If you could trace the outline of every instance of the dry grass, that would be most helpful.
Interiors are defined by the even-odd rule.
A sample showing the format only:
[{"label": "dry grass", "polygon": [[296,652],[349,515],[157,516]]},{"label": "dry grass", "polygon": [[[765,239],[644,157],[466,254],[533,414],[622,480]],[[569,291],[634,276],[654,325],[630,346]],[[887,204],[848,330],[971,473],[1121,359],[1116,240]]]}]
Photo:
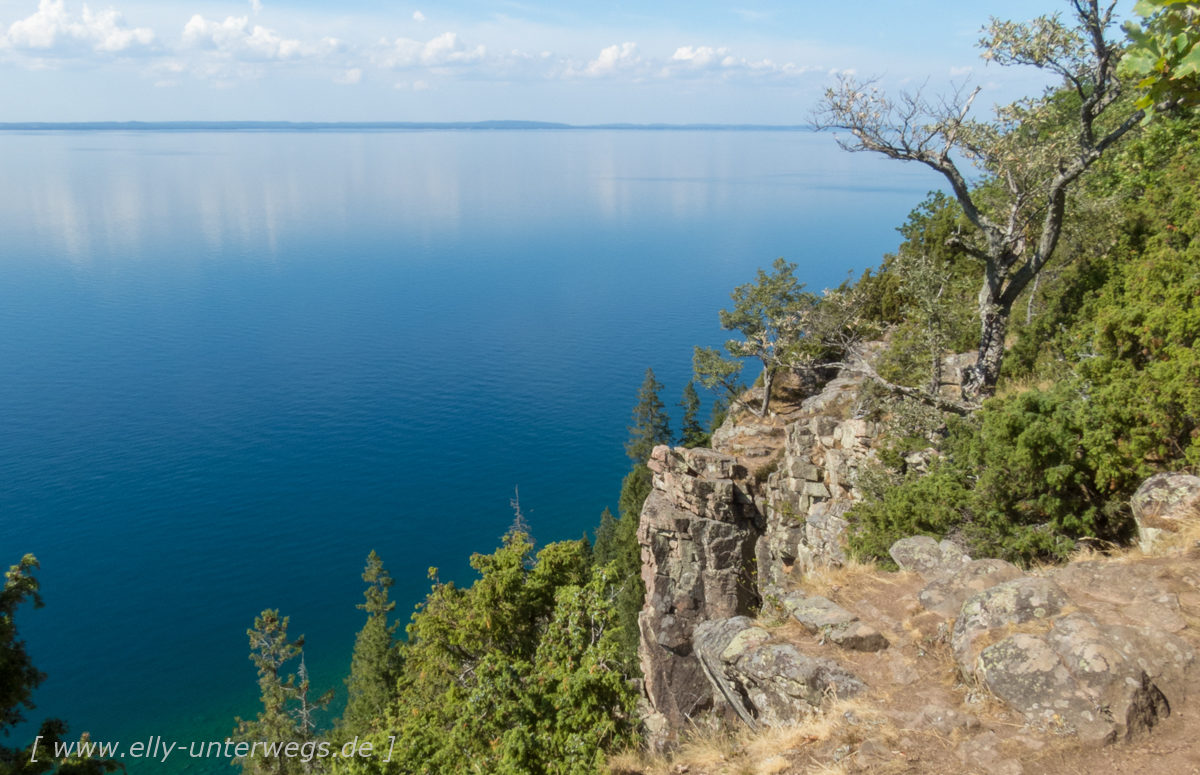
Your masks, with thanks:
[{"label": "dry grass", "polygon": [[1178,518],[1170,521],[1149,552],[1150,556],[1171,556],[1192,551],[1200,544],[1200,499],[1196,499],[1178,509]]},{"label": "dry grass", "polygon": [[807,594],[831,597],[843,589],[863,590],[885,584],[895,584],[894,574],[883,574],[874,561],[864,561],[856,559],[849,559],[841,565],[817,567],[804,576],[799,585]]},{"label": "dry grass", "polygon": [[853,751],[867,736],[892,741],[900,736],[886,717],[862,699],[836,701],[825,710],[792,724],[753,731],[743,728],[730,732],[696,729],[670,755],[654,755],[643,752],[626,752],[610,759],[607,765],[610,775],[775,775],[795,770],[798,761],[818,767],[805,772],[843,773],[842,766],[817,756],[817,750],[841,746]]},{"label": "dry grass", "polygon": [[1143,519],[1151,527],[1158,526],[1164,529],[1148,552],[1141,549],[1138,545],[1126,546],[1091,543],[1083,544],[1069,556],[1069,563],[1083,562],[1128,563],[1151,557],[1170,557],[1200,551],[1200,498],[1180,507],[1177,518],[1169,520]]}]

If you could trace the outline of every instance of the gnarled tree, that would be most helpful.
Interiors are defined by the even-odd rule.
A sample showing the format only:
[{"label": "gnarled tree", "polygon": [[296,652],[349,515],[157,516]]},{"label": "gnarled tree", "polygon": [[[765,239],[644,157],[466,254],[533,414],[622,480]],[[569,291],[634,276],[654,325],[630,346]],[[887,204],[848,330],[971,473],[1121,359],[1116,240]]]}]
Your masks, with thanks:
[{"label": "gnarled tree", "polygon": [[[1002,65],[1030,65],[1061,77],[1067,90],[998,107],[994,120],[983,122],[969,118],[978,91],[957,93],[948,99],[930,100],[916,92],[889,98],[872,83],[846,77],[829,90],[815,122],[819,128],[850,132],[837,140],[848,151],[873,151],[894,159],[922,163],[944,176],[974,230],[953,239],[960,248],[981,262],[984,276],[978,299],[980,330],[977,361],[963,386],[967,399],[973,403],[993,393],[1000,373],[1009,321],[1014,304],[1054,254],[1063,231],[1070,191],[1086,170],[1140,122],[1146,112],[1118,103],[1122,85],[1116,74],[1121,48],[1105,36],[1112,25],[1115,0],[1101,10],[1098,0],[1070,0],[1077,25],[1066,26],[1056,13],[1023,24],[993,19],[980,42],[984,58]],[[985,174],[983,184],[973,187],[960,164],[967,161]]]}]

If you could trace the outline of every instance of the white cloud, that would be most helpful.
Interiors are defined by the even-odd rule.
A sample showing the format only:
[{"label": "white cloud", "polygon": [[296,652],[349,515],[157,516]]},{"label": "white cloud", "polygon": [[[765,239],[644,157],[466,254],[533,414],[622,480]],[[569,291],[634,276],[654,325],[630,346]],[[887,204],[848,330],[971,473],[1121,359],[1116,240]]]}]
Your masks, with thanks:
[{"label": "white cloud", "polygon": [[456,33],[445,32],[426,42],[405,38],[398,38],[388,46],[384,53],[378,57],[378,63],[385,67],[404,68],[421,66],[426,67],[441,67],[474,63],[483,60],[486,55],[486,47],[482,45],[469,47],[460,40]]},{"label": "white cloud", "polygon": [[779,63],[767,58],[756,60],[735,56],[726,47],[696,46],[682,46],[677,48],[670,60],[659,72],[662,77],[685,75],[698,75],[706,73],[718,73],[725,77],[732,77],[738,75],[764,77],[768,76],[791,77],[824,70],[823,67],[796,64],[792,62]]},{"label": "white cloud", "polygon": [[584,69],[583,73],[590,76],[605,76],[632,69],[641,63],[641,58],[638,52],[636,43],[626,42],[619,45],[613,45],[602,49],[598,57],[590,61]]},{"label": "white cloud", "polygon": [[955,78],[967,76],[973,73],[975,68],[972,66],[963,66],[959,67],[951,67],[948,74],[953,78]]},{"label": "white cloud", "polygon": [[334,77],[334,82],[343,85],[354,85],[361,82],[363,74],[362,68],[350,68]]},{"label": "white cloud", "polygon": [[208,20],[199,15],[194,15],[185,25],[182,35],[183,47],[219,52],[236,59],[253,60],[287,60],[318,53],[314,48],[304,46],[300,41],[281,37],[278,33],[260,25],[250,26],[248,17],[228,17],[223,21]]},{"label": "white cloud", "polygon": [[425,22],[428,18],[419,10],[415,10],[412,17],[416,22],[421,23]]},{"label": "white cloud", "polygon": [[258,14],[262,12],[263,6],[261,0],[251,0],[251,6],[253,13]]},{"label": "white cloud", "polygon": [[44,56],[62,56],[91,51],[109,54],[125,54],[149,48],[155,39],[154,31],[146,27],[127,27],[120,13],[111,8],[94,14],[85,4],[79,16],[68,13],[64,0],[40,0],[38,10],[30,16],[12,23],[6,34],[0,37],[0,45],[27,53]]},{"label": "white cloud", "polygon": [[672,62],[683,63],[693,67],[704,68],[728,58],[728,49],[724,48],[715,49],[707,46],[694,47],[690,46],[678,47],[672,57]]}]

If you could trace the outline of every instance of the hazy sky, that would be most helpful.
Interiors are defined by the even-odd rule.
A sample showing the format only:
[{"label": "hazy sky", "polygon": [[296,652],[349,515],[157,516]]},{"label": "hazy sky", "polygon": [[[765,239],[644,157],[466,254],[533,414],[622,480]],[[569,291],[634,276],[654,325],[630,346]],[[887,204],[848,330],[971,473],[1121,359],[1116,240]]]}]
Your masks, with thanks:
[{"label": "hazy sky", "polygon": [[634,122],[805,123],[822,90],[841,70],[882,78],[885,83],[941,90],[966,80],[985,88],[980,105],[1004,102],[1039,89],[1047,81],[1034,71],[985,66],[974,46],[990,14],[1021,20],[1065,8],[1065,3],[1028,0],[860,0],[854,4],[803,0],[659,1],[444,0],[412,3],[401,0],[185,0],[100,0],[0,0],[0,121],[168,120],[425,121],[520,119],[573,122]]}]

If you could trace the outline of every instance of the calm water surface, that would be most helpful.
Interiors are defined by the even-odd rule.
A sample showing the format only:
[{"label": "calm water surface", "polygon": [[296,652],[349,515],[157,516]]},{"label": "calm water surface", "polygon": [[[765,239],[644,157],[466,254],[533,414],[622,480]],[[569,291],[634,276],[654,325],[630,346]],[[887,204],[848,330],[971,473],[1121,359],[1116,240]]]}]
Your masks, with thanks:
[{"label": "calm water surface", "polygon": [[[48,674],[31,717],[60,716],[97,739],[224,739],[235,716],[256,713],[256,686],[244,632],[261,609],[277,606],[307,638],[307,660],[317,688],[340,687],[360,618],[361,566],[371,548],[380,552],[395,578],[399,610],[408,612],[427,588],[426,568],[438,565],[444,578],[469,579],[468,554],[492,549],[510,522],[514,487],[539,542],[578,537],[615,501],[627,462],[622,451],[630,409],[646,366],[656,369],[672,407],[689,376],[692,345],[722,342],[715,318],[732,288],[780,255],[798,263],[811,289],[837,285],[849,269],[870,266],[898,242],[894,228],[935,182],[920,170],[840,152],[829,137],[785,132],[462,131],[367,133],[7,133],[0,142],[0,565],[36,553],[47,607],[22,610],[18,621],[37,665]],[[214,769],[216,762],[129,765],[132,773]]]}]

